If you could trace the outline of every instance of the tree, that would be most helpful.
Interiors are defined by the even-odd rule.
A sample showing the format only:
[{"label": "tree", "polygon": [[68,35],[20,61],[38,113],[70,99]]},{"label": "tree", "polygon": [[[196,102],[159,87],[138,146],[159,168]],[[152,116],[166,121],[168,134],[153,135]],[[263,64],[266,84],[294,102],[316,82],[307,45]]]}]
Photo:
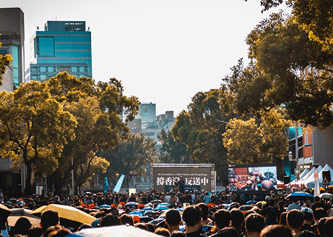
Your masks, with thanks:
[{"label": "tree", "polygon": [[112,182],[115,183],[117,178],[117,174],[124,174],[126,183],[128,184],[132,176],[145,174],[145,166],[156,159],[156,143],[152,139],[143,137],[144,136],[131,135],[128,139],[124,140],[117,145],[111,152],[107,154],[107,159],[110,163],[107,173]]},{"label": "tree", "polygon": [[329,110],[333,100],[333,95],[332,91],[333,85],[330,74],[332,61],[331,53],[328,51],[323,51],[321,45],[314,41],[309,40],[307,33],[297,24],[294,23],[293,18],[289,17],[285,19],[282,13],[277,14],[272,14],[270,18],[261,22],[248,36],[247,41],[250,46],[250,57],[256,60],[257,67],[269,80],[270,86],[264,90],[265,99],[276,105],[283,104],[286,108],[288,115],[294,120],[322,128],[330,126],[333,120],[333,113]]},{"label": "tree", "polygon": [[[97,97],[93,96],[94,97],[81,98],[76,102],[69,103],[64,106],[64,109],[72,114],[77,120],[78,124],[75,130],[76,138],[65,145],[60,162],[60,168],[52,176],[52,180],[58,192],[62,189],[60,188],[69,185],[72,170],[74,170],[75,176],[75,191],[94,173],[94,164],[109,165],[106,160],[99,156],[102,150],[115,146],[117,133],[113,130],[107,115],[101,111]],[[107,167],[100,167],[104,170]]]},{"label": "tree", "polygon": [[194,95],[191,102],[188,107],[188,111],[182,111],[177,118],[174,126],[171,131],[176,141],[186,144],[186,148],[193,162],[208,163],[214,163],[217,171],[218,178],[226,184],[227,180],[227,154],[222,142],[222,134],[225,130],[226,122],[235,115],[231,112],[230,113],[232,105],[229,104],[229,98],[225,91],[216,89],[213,89],[207,92],[199,92]]},{"label": "tree", "polygon": [[228,152],[228,163],[231,164],[264,163],[276,163],[276,159],[283,159],[288,150],[288,139],[284,131],[286,131],[286,127],[290,126],[290,122],[284,119],[283,115],[276,110],[271,110],[267,112],[262,112],[260,121],[256,121],[255,117],[248,120],[243,120],[235,118],[229,121],[226,132],[223,135],[223,143]]},{"label": "tree", "polygon": [[310,40],[315,41],[321,44],[324,50],[331,50],[331,48],[333,41],[332,37],[333,33],[333,22],[332,15],[333,5],[332,1],[328,0],[306,0],[308,1],[300,0],[259,0],[263,8],[262,12],[268,10],[273,7],[276,7],[285,2],[287,6],[292,7],[292,14],[295,18],[294,19],[295,23],[299,24],[302,29],[306,31]]},{"label": "tree", "polygon": [[190,156],[186,149],[186,145],[176,140],[171,131],[166,132],[162,130],[159,136],[159,140],[160,139],[162,144],[160,154],[160,160],[161,162],[170,163],[190,163],[192,162],[190,158]]},{"label": "tree", "polygon": [[68,140],[75,139],[74,130],[77,124],[75,118],[68,112],[64,111],[62,106],[56,100],[51,97],[46,83],[41,83],[33,80],[33,82],[21,84],[17,90],[9,93],[5,92],[0,92],[0,152],[2,158],[9,157],[13,161],[13,165],[26,165],[27,171],[25,194],[31,194],[31,175],[32,171],[40,172],[41,171],[50,174],[55,171],[59,164],[58,159],[61,155],[64,146]]},{"label": "tree", "polygon": [[[4,55],[1,55],[0,53],[0,85],[2,85],[3,75],[4,74],[6,73],[6,66],[9,66],[12,60],[12,56],[8,54]],[[0,46],[1,48],[2,44],[0,41]],[[0,35],[1,37],[1,33]]]},{"label": "tree", "polygon": [[78,126],[75,130],[76,138],[65,146],[61,161],[61,168],[53,175],[51,181],[57,186],[56,190],[60,191],[63,186],[70,183],[71,172],[74,171],[75,175],[75,190],[85,183],[90,176],[95,173],[97,163],[103,166],[100,171],[104,171],[109,163],[102,156],[104,151],[111,150],[118,144],[120,140],[125,138],[129,135],[127,125],[122,121],[121,116],[124,112],[127,120],[133,119],[138,110],[139,103],[136,97],[127,97],[123,95],[123,88],[120,82],[115,79],[110,79],[110,83],[104,83],[100,82],[96,85],[90,78],[77,78],[66,73],[60,73],[55,77],[51,77],[48,84],[53,97],[63,104],[65,110],[73,114],[78,122]]},{"label": "tree", "polygon": [[[263,87],[259,87],[260,101],[264,101],[262,108],[268,104],[272,107],[282,105],[286,108],[287,113],[291,119],[322,128],[332,125],[333,117],[332,107],[333,97],[333,83],[331,77],[332,71],[331,67],[332,63],[332,50],[327,50],[332,43],[332,17],[329,17],[329,12],[332,7],[332,3],[322,4],[327,1],[314,1],[291,1],[293,8],[292,15],[286,15],[281,12],[271,14],[269,18],[264,20],[257,25],[247,37],[247,42],[249,46],[249,57],[253,60],[256,70],[260,72],[261,76],[265,83]],[[259,92],[249,90],[251,97]],[[259,78],[256,73],[251,80],[254,81]],[[245,102],[245,106],[256,108]],[[264,1],[267,2],[279,2],[277,1]]]}]

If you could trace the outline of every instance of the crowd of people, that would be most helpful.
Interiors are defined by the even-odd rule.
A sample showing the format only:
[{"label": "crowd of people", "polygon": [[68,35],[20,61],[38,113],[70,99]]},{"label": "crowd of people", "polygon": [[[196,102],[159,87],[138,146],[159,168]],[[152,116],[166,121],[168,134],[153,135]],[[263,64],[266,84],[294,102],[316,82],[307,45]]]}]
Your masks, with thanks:
[{"label": "crowd of people", "polygon": [[[327,237],[333,237],[333,222],[332,209],[333,199],[321,199],[316,196],[313,200],[309,199],[298,200],[285,198],[287,194],[285,190],[276,190],[269,193],[255,194],[224,192],[217,193],[199,192],[187,192],[181,193],[170,192],[166,193],[144,192],[128,194],[108,193],[87,194],[79,196],[74,196],[63,198],[56,196],[49,198],[36,197],[23,199],[21,203],[13,200],[4,200],[4,204],[11,208],[19,206],[33,210],[43,205],[52,204],[60,204],[73,206],[88,213],[97,219],[94,223],[75,226],[62,223],[57,212],[52,210],[44,211],[40,217],[40,227],[33,227],[25,217],[21,217],[9,231],[9,236],[53,236],[58,237],[80,232],[83,228],[94,228],[123,225],[131,226],[163,236],[184,236],[193,237],[197,236],[254,237],[287,237],[291,236],[308,237],[316,236]],[[154,208],[143,218],[132,214],[135,209],[143,209],[148,206]],[[156,210],[156,206],[162,203],[168,204],[167,210]],[[134,205],[125,205],[130,202]]]}]

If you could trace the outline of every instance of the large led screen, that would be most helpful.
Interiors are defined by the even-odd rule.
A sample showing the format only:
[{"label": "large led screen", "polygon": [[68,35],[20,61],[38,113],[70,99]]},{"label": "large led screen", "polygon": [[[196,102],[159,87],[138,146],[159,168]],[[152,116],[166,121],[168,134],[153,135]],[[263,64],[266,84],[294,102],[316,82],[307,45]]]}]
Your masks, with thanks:
[{"label": "large led screen", "polygon": [[182,175],[185,182],[185,190],[192,191],[196,190],[200,190],[211,191],[211,175],[212,167],[153,167],[153,174],[154,190],[158,192],[167,192],[175,189],[175,183],[179,181],[179,180]]},{"label": "large led screen", "polygon": [[248,191],[268,191],[276,188],[277,182],[277,173],[276,166],[265,166],[261,167],[234,167],[228,169],[229,191],[243,191],[241,192]]}]

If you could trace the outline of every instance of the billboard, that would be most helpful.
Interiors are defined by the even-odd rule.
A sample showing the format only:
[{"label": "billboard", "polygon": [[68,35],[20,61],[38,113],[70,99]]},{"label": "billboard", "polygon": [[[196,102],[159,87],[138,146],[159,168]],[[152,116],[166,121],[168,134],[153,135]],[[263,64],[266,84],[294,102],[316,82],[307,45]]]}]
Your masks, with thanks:
[{"label": "billboard", "polygon": [[265,192],[274,189],[276,189],[277,185],[277,171],[276,166],[249,166],[247,167],[232,167],[228,169],[228,177],[229,185],[228,190],[231,191],[254,192],[259,191],[257,192],[263,191]]},{"label": "billboard", "polygon": [[151,177],[153,188],[157,192],[167,192],[171,190],[175,190],[176,182],[178,182],[182,175],[185,182],[185,190],[192,191],[196,190],[215,191],[215,187],[216,183],[215,178],[215,166],[212,164],[160,164],[156,163],[151,165]]}]

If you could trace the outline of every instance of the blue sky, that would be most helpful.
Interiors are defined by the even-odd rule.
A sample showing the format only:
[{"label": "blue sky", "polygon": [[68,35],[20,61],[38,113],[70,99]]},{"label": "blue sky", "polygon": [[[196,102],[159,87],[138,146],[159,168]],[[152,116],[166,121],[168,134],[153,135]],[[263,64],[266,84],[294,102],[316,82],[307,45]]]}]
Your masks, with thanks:
[{"label": "blue sky", "polygon": [[238,58],[247,58],[247,46],[245,42],[246,36],[259,21],[267,17],[267,13],[262,14],[259,0],[195,0],[59,0],[0,0],[0,7],[20,7],[25,15],[25,40],[26,68],[30,61],[30,40],[38,25],[42,29],[47,20],[85,20],[92,33],[93,78],[98,81],[106,81],[113,76],[122,81],[127,96],[136,95],[143,102],[151,102],[156,103],[157,113],[161,114],[168,110],[174,110],[176,115],[188,105],[196,92],[219,87],[224,76],[230,72],[230,68],[237,63]]}]

